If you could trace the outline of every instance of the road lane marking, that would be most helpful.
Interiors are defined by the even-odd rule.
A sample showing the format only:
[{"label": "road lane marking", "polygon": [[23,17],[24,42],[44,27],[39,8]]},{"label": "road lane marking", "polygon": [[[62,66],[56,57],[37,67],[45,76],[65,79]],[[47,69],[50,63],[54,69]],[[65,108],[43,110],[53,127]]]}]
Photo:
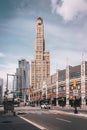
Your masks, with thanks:
[{"label": "road lane marking", "polygon": [[60,118],[55,118],[58,120],[63,121],[69,123],[71,123],[71,121]]},{"label": "road lane marking", "polygon": [[41,126],[42,125],[37,124],[34,122],[30,121],[30,120],[18,115],[17,116],[24,120],[33,125],[41,130],[48,130],[46,128]]}]

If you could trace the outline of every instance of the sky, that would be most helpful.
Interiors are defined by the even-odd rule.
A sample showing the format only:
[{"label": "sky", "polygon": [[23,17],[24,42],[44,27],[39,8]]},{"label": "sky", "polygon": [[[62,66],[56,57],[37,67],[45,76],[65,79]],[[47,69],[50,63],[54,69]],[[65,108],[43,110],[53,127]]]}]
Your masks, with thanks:
[{"label": "sky", "polygon": [[6,80],[7,73],[12,74],[16,73],[16,69],[18,66],[18,60],[24,58],[31,63],[31,61],[34,57],[34,43],[36,31],[36,21],[38,17],[42,17],[44,24],[44,31],[45,45],[45,49],[46,51],[50,51],[51,74],[55,73],[57,69],[65,69],[67,64],[74,66],[81,64],[82,56],[83,53],[84,55],[85,60],[87,60],[87,0],[0,0],[0,78],[4,78],[4,82],[5,84]]}]

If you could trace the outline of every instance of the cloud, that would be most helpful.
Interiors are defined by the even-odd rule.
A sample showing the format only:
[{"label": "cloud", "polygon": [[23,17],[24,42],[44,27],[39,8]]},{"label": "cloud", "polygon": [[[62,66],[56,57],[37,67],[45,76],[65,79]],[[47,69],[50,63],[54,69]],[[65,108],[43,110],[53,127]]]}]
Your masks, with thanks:
[{"label": "cloud", "polygon": [[23,37],[26,37],[24,36],[28,35],[29,31],[32,31],[32,26],[34,29],[33,25],[34,27],[34,21],[33,20],[29,20],[25,19],[19,17],[19,18],[12,19],[8,21],[8,20],[4,22],[5,23],[0,22],[0,30],[6,33],[9,33]]},{"label": "cloud", "polygon": [[65,21],[70,21],[76,18],[77,17],[82,17],[86,15],[87,15],[87,0],[51,0],[52,8],[52,12],[54,12],[59,15],[62,16]]},{"label": "cloud", "polygon": [[[55,50],[51,51],[51,57],[50,55],[51,59],[51,73],[52,75],[55,71],[56,72],[57,69],[64,70],[62,69],[66,69],[67,64],[71,66],[73,66],[80,65],[82,60],[82,54],[83,53],[79,52],[80,53],[69,50],[68,51],[66,50],[62,51],[64,50]],[[84,60],[87,60],[87,57],[85,56],[87,56],[85,52],[84,55],[85,53],[84,57],[85,55]]]},{"label": "cloud", "polygon": [[0,58],[6,57],[5,56],[5,54],[1,52],[0,53]]},{"label": "cloud", "polygon": [[[68,64],[72,66],[73,66],[77,65],[81,63],[82,53],[82,52],[86,52],[86,56],[87,54],[87,32],[86,27],[87,29],[87,23],[86,23],[82,26],[81,24],[81,27],[77,25],[69,26],[56,25],[55,23],[55,25],[51,23],[51,24],[46,23],[46,27],[47,26],[45,30],[46,30],[46,35],[45,40],[46,38],[46,44],[48,48],[50,51],[51,57],[50,55],[51,61],[50,60],[51,64],[51,73],[56,72],[56,69],[64,69],[66,68],[67,60],[68,57]],[[86,59],[87,61],[87,56]]]},{"label": "cloud", "polygon": [[[87,29],[87,23],[85,23],[84,26],[80,27],[78,25],[76,26],[64,26],[64,27],[61,25],[48,24],[45,26],[47,26],[45,30],[46,30],[47,35],[46,36],[47,40],[46,38],[46,43],[50,43],[48,45],[49,48],[52,48],[52,50],[54,49],[58,49],[58,50],[60,49],[69,51],[68,50],[78,51],[82,51],[85,47],[85,51],[87,51],[87,44],[86,40],[87,42],[87,38],[86,35],[87,37],[87,32],[86,27]],[[50,37],[50,39],[47,38]],[[52,44],[53,43],[55,44]]]},{"label": "cloud", "polygon": [[[11,73],[14,74],[16,72],[17,64],[14,64],[14,63],[0,64],[0,75],[2,75],[3,78],[5,78],[7,73]],[[5,74],[5,75],[4,75]],[[4,76],[5,76],[5,77]]]}]

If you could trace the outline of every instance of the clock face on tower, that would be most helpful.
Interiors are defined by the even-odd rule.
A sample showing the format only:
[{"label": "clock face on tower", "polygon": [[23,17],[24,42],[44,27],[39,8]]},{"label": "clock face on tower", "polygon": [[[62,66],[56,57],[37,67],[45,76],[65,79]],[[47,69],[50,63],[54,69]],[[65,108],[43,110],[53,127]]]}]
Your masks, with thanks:
[{"label": "clock face on tower", "polygon": [[43,22],[42,18],[39,17],[37,21],[38,25],[41,25]]}]

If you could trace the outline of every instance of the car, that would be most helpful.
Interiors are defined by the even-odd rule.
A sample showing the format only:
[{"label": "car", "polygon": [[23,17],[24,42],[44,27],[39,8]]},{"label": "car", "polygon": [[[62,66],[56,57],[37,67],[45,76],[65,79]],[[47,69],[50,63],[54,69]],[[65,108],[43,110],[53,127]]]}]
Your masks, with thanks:
[{"label": "car", "polygon": [[51,105],[46,103],[45,103],[41,105],[41,109],[44,109],[42,108],[46,109],[50,109],[51,107]]}]

